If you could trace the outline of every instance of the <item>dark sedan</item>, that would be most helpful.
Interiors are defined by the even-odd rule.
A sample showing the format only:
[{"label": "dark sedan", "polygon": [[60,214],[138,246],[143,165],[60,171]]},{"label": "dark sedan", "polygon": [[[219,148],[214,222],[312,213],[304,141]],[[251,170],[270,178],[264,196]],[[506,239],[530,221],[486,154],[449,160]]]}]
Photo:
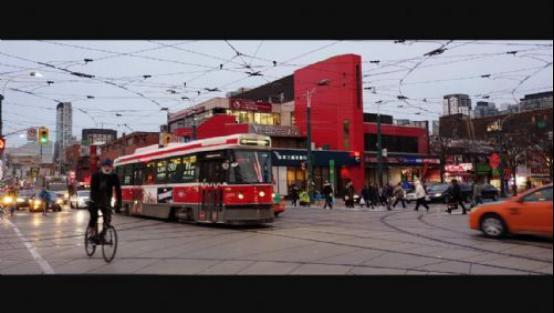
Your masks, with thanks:
[{"label": "dark sedan", "polygon": [[[430,202],[441,203],[447,203],[449,194],[449,184],[436,184],[430,186],[427,190]],[[489,184],[485,184],[483,189],[481,193],[482,195],[482,199],[489,199],[497,202],[499,195],[499,191],[493,186]],[[473,195],[472,187],[470,184],[462,183],[460,186],[464,202],[471,202]]]}]

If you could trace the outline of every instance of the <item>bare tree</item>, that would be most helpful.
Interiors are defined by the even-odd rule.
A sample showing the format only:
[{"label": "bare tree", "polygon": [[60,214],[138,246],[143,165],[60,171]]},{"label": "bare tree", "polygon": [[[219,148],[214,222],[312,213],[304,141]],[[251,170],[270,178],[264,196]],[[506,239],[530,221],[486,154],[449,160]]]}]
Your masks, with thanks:
[{"label": "bare tree", "polygon": [[538,158],[544,164],[545,164],[548,170],[550,181],[553,181],[553,153],[552,130],[551,132],[539,134],[535,132],[530,133],[529,136],[526,137],[528,141],[528,151]]},{"label": "bare tree", "polygon": [[431,153],[437,155],[440,161],[440,173],[441,183],[444,183],[444,176],[445,171],[444,168],[447,159],[450,154],[451,150],[450,146],[451,146],[452,139],[444,137],[434,136],[433,135],[431,143]]}]

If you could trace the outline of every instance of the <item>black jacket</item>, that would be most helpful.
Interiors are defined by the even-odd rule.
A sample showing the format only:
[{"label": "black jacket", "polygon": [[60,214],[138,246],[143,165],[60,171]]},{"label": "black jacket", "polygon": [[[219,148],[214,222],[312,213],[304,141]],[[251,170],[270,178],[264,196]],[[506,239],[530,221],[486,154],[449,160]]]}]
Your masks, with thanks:
[{"label": "black jacket", "polygon": [[331,196],[333,192],[333,190],[331,186],[329,185],[325,185],[327,186],[324,186],[323,190],[323,194],[327,196]]},{"label": "black jacket", "polygon": [[[115,208],[121,208],[122,197],[120,183],[118,176],[114,173],[108,174],[109,175],[104,174],[100,171],[99,171],[93,175],[91,179],[91,188],[90,199],[94,202],[95,206],[100,207],[106,207],[111,205],[111,201],[113,194],[113,190],[115,187],[116,195],[116,199]],[[105,188],[102,189],[103,184]]]},{"label": "black jacket", "polygon": [[450,187],[450,191],[449,193],[452,201],[460,201],[462,200],[462,196],[461,187],[459,184],[455,184]]}]

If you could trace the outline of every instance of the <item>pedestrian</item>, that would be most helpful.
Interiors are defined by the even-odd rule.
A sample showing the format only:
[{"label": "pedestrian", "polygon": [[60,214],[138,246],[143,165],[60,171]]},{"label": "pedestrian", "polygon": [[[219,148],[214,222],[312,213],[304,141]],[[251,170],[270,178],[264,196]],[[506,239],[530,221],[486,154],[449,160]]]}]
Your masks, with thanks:
[{"label": "pedestrian", "polygon": [[[462,194],[461,187],[456,179],[454,179],[450,182],[453,184],[449,187],[448,195],[450,196],[450,200],[449,202],[456,204],[456,208],[458,205],[462,207],[463,213],[461,214],[466,214],[466,208],[463,203],[463,198]],[[447,210],[449,214],[450,212],[451,214],[451,209],[449,206]]]},{"label": "pedestrian", "polygon": [[421,205],[426,208],[427,212],[429,212],[429,208],[426,202],[426,192],[420,180],[416,180],[415,184],[416,204],[414,210],[417,211],[419,210],[419,206]]},{"label": "pedestrian", "polygon": [[328,181],[325,181],[323,189],[324,201],[325,201],[324,204],[323,209],[325,209],[328,207],[330,208],[328,209],[333,209],[333,189]]},{"label": "pedestrian", "polygon": [[394,202],[394,198],[393,187],[389,184],[391,183],[387,183],[384,187],[384,194],[386,201],[387,210],[391,210],[392,203]]},{"label": "pedestrian", "polygon": [[372,199],[371,198],[370,187],[366,185],[365,184],[361,191],[361,195],[363,200],[367,207],[368,208],[372,207],[374,208]]},{"label": "pedestrian", "polygon": [[533,188],[534,187],[530,179],[527,179],[526,184],[526,190],[529,190]]},{"label": "pedestrian", "polygon": [[39,199],[41,200],[43,208],[43,216],[46,216],[47,214],[47,210],[48,210],[51,199],[50,194],[46,189],[44,186],[39,194]]},{"label": "pedestrian", "polygon": [[310,197],[307,191],[303,190],[301,190],[299,194],[299,202],[300,206],[310,206]]},{"label": "pedestrian", "polygon": [[369,194],[372,207],[374,208],[378,205],[379,201],[379,197],[378,190],[373,184],[370,184],[368,190],[369,188]]},{"label": "pedestrian", "polygon": [[482,199],[482,195],[483,187],[482,182],[479,180],[478,180],[472,184],[472,192],[473,192],[472,196],[472,200],[471,207],[469,208],[473,208],[473,207],[483,203]]},{"label": "pedestrian", "polygon": [[394,197],[396,198],[394,203],[393,206],[394,209],[398,202],[401,202],[403,208],[405,209],[406,207],[404,197],[404,189],[402,188],[402,184],[399,182],[396,186],[393,191]]},{"label": "pedestrian", "polygon": [[351,180],[348,180],[345,186],[345,195],[344,199],[345,205],[346,207],[353,208],[354,206],[354,188]]},{"label": "pedestrian", "polygon": [[294,184],[291,189],[291,203],[293,207],[296,207],[299,199],[299,189],[297,185],[295,184]]},{"label": "pedestrian", "polygon": [[388,210],[389,208],[389,203],[388,199],[389,199],[387,184],[385,184],[378,188],[379,199],[380,205],[387,207]]}]

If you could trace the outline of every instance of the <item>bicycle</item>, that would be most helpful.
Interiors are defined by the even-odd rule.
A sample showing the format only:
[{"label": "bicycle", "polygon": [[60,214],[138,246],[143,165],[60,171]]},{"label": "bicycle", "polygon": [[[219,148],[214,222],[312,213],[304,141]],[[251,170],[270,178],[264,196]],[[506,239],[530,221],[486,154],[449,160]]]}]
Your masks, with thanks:
[{"label": "bicycle", "polygon": [[[118,243],[118,239],[116,229],[109,223],[106,229],[102,229],[102,232],[99,232],[99,224],[97,220],[96,226],[96,230],[92,227],[88,226],[87,227],[84,240],[85,246],[85,251],[88,257],[92,257],[96,250],[96,246],[101,244],[102,248],[102,254],[105,262],[110,263],[115,257],[117,249]],[[102,214],[98,216],[102,216],[102,220],[104,218]],[[103,233],[103,238],[99,237]]]}]

